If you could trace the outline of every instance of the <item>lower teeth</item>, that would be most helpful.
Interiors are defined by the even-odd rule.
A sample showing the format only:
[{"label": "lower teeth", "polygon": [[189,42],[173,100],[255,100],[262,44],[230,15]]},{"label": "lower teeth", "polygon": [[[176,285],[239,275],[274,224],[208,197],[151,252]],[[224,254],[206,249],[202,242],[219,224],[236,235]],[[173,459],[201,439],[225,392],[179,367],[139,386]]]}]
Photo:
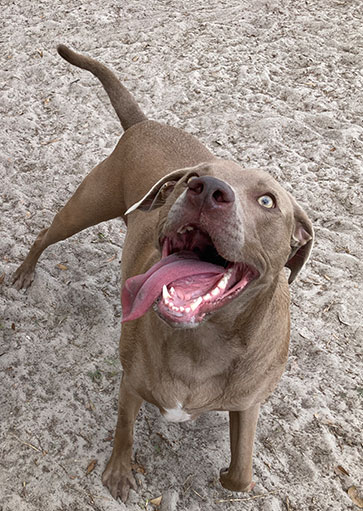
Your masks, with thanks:
[{"label": "lower teeth", "polygon": [[195,312],[202,302],[206,302],[204,303],[210,302],[213,298],[215,302],[219,302],[221,298],[219,295],[223,294],[227,286],[232,273],[232,269],[229,269],[212,290],[206,294],[195,299],[187,307],[181,306],[179,307],[173,304],[173,298],[175,298],[176,292],[172,286],[168,289],[166,285],[163,286],[162,295],[164,305],[171,311],[178,313],[184,313],[188,314],[191,312]]}]

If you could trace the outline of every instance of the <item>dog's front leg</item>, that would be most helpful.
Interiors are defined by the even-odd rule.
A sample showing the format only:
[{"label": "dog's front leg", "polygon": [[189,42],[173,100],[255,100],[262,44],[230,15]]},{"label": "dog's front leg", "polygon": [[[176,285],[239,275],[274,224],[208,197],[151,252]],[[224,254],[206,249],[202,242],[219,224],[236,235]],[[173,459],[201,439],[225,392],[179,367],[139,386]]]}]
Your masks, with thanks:
[{"label": "dog's front leg", "polygon": [[221,470],[220,478],[221,484],[226,488],[233,491],[250,491],[254,485],[252,481],[252,460],[254,440],[260,405],[258,404],[244,411],[238,412],[233,411],[229,413],[230,419],[230,434],[231,462],[229,468]]},{"label": "dog's front leg", "polygon": [[120,391],[118,411],[118,419],[114,439],[114,444],[112,453],[102,477],[103,484],[108,487],[112,495],[116,500],[119,496],[123,502],[126,502],[130,488],[137,490],[136,483],[131,470],[131,459],[133,443],[133,433],[135,420],[143,400],[128,389],[124,376],[120,386]]}]

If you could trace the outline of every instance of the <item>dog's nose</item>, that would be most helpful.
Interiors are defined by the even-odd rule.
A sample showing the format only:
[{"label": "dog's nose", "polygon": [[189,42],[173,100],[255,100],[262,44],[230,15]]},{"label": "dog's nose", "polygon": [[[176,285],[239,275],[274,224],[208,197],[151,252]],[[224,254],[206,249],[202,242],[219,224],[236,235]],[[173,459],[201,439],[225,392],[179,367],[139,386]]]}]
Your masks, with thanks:
[{"label": "dog's nose", "polygon": [[201,177],[196,177],[189,180],[187,184],[188,187],[187,196],[189,200],[194,206],[209,209],[219,208],[229,206],[235,201],[235,195],[233,189],[225,182],[211,176],[205,176]]}]

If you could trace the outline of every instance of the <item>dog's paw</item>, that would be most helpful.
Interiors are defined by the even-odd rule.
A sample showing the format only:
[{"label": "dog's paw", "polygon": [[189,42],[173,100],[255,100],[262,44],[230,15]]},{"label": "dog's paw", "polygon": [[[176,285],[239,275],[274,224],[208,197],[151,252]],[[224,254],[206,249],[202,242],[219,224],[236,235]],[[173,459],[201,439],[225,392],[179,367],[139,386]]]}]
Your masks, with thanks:
[{"label": "dog's paw", "polygon": [[131,471],[125,471],[113,465],[112,460],[110,460],[102,476],[102,481],[103,485],[107,487],[114,499],[120,498],[124,504],[128,497],[130,489],[137,490],[137,485],[134,477]]},{"label": "dog's paw", "polygon": [[247,482],[239,479],[233,476],[230,472],[228,468],[224,468],[220,470],[220,481],[223,487],[229,490],[233,491],[244,492],[248,492],[254,488],[255,484],[253,481]]},{"label": "dog's paw", "polygon": [[26,289],[30,286],[34,279],[34,269],[31,269],[24,265],[24,262],[15,272],[13,275],[12,282],[13,286],[19,291],[21,288]]}]

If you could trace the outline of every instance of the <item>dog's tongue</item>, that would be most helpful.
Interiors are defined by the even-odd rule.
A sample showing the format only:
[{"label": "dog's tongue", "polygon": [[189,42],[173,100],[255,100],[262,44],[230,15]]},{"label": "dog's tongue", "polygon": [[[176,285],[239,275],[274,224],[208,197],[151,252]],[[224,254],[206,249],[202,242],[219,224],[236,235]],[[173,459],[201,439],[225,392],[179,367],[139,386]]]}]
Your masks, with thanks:
[{"label": "dog's tongue", "polygon": [[[163,258],[145,273],[128,279],[123,288],[121,298],[123,313],[123,317],[122,322],[130,321],[138,318],[145,314],[160,294],[164,285],[168,285],[175,281],[179,281],[190,289],[193,285],[193,278],[196,285],[200,286],[203,290],[212,288],[216,281],[223,276],[225,268],[200,260],[197,255],[192,252],[183,251]],[[188,288],[184,291],[188,294]],[[185,281],[179,279],[186,279]]]}]

